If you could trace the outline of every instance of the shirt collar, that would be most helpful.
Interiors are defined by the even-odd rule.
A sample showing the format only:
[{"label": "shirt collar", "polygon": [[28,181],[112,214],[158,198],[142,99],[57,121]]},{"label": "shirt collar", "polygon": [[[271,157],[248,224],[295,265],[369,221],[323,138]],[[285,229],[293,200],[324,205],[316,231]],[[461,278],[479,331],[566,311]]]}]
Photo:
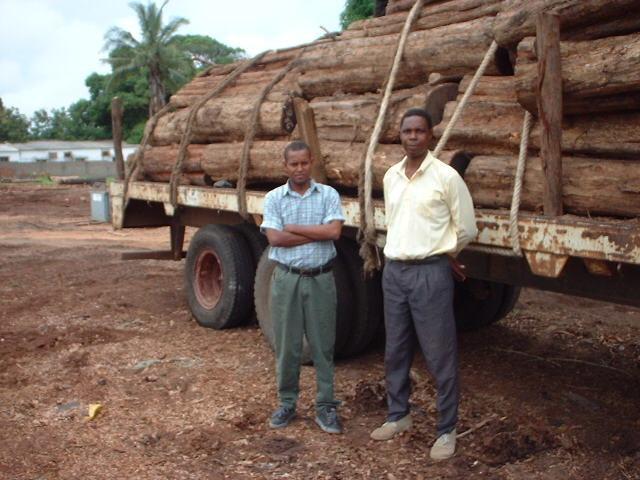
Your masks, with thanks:
[{"label": "shirt collar", "polygon": [[[428,151],[426,156],[422,162],[420,166],[416,172],[416,174],[421,174],[434,162],[435,158],[431,152],[432,151]],[[399,165],[398,174],[405,176],[405,169],[407,160],[407,156],[405,156]]]},{"label": "shirt collar", "polygon": [[[319,187],[317,183],[312,179],[310,179],[310,185],[306,192],[302,196],[306,196],[314,191],[319,191]],[[295,192],[291,187],[289,179],[286,183],[286,187],[285,194],[301,196],[298,192]]]}]

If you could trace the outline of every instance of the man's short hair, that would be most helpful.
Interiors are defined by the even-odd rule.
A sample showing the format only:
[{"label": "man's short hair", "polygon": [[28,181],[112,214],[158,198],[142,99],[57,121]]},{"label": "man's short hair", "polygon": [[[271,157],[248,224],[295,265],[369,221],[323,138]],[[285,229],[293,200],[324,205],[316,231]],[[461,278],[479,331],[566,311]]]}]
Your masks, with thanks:
[{"label": "man's short hair", "polygon": [[406,111],[403,115],[401,119],[400,126],[401,126],[406,118],[416,116],[423,117],[426,121],[430,131],[433,127],[432,119],[430,115],[424,108],[411,108]]},{"label": "man's short hair", "polygon": [[298,151],[307,150],[311,155],[311,150],[307,143],[301,140],[296,140],[291,142],[285,147],[284,152],[284,159],[286,163],[288,156],[289,151]]}]

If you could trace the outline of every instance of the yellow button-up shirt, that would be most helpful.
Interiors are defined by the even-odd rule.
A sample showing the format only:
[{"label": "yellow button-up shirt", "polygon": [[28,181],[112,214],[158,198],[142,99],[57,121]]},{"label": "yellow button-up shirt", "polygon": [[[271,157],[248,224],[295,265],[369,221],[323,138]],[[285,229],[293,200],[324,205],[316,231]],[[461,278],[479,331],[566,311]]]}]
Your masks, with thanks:
[{"label": "yellow button-up shirt", "polygon": [[406,158],[389,169],[383,178],[387,233],[384,253],[387,258],[398,260],[414,260],[440,254],[457,255],[478,233],[475,220],[472,198],[466,185],[456,170],[436,158],[429,152],[419,168],[410,179],[405,174]]}]

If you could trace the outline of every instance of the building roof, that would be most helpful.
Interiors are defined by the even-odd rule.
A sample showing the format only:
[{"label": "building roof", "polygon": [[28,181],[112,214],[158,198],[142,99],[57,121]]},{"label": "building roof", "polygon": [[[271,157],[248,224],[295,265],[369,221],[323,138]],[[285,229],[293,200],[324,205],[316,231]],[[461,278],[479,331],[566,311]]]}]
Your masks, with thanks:
[{"label": "building roof", "polygon": [[[0,143],[0,151],[14,151],[37,150],[47,151],[56,150],[98,149],[108,149],[113,148],[113,144],[112,140],[93,141],[71,141],[49,140],[43,140],[21,143]],[[123,144],[122,148],[134,148],[138,145],[132,144]]]},{"label": "building roof", "polygon": [[8,143],[0,143],[0,152],[6,153],[7,152],[16,153],[20,150],[13,145]]}]

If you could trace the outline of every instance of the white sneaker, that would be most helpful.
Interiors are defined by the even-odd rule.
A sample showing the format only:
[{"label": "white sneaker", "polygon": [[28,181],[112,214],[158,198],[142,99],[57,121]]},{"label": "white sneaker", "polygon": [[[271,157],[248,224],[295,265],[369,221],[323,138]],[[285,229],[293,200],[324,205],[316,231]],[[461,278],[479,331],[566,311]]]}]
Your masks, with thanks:
[{"label": "white sneaker", "polygon": [[456,446],[456,429],[453,429],[451,432],[441,435],[435,442],[431,449],[430,453],[430,457],[434,460],[443,460],[447,459],[451,457],[455,454]]},{"label": "white sneaker", "polygon": [[392,439],[395,436],[409,429],[412,425],[412,420],[410,415],[407,415],[397,421],[386,422],[380,427],[374,430],[370,435],[371,438],[378,441],[384,441]]}]

